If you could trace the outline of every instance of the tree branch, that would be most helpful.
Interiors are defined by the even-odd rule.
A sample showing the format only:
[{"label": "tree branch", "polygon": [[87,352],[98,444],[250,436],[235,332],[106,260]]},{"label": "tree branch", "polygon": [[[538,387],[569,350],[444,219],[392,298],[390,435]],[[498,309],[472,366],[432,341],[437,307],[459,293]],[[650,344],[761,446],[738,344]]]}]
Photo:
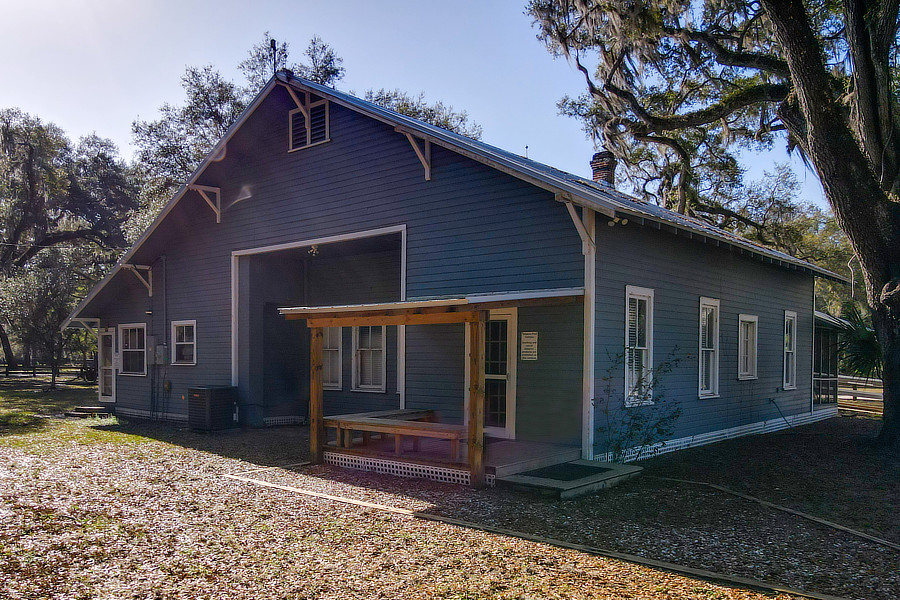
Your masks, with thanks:
[{"label": "tree branch", "polygon": [[96,231],[92,229],[81,229],[75,230],[65,231],[49,234],[31,244],[25,251],[14,259],[13,266],[20,267],[26,263],[43,249],[66,242],[84,239],[90,239],[102,245],[104,241],[103,237]]},{"label": "tree branch", "polygon": [[655,115],[649,112],[632,92],[618,87],[610,83],[602,88],[623,100],[641,121],[645,122],[652,131],[662,132],[701,126],[716,122],[746,107],[765,102],[782,102],[788,95],[790,87],[781,83],[767,83],[744,88],[722,100],[703,109],[681,115],[665,116]]},{"label": "tree branch", "polygon": [[768,72],[783,78],[788,78],[791,74],[786,62],[774,56],[751,52],[740,52],[729,49],[708,32],[685,29],[678,30],[672,29],[669,33],[674,36],[679,36],[685,40],[699,43],[706,47],[715,57],[717,63],[724,66],[728,66],[755,69]]}]

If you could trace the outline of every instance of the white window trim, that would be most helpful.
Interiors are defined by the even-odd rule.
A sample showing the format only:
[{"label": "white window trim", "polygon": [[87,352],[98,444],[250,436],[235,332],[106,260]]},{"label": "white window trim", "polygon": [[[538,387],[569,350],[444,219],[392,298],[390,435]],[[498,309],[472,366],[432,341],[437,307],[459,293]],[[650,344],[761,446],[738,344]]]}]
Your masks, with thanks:
[{"label": "white window trim", "polygon": [[[196,320],[180,320],[171,322],[170,330],[171,348],[171,365],[186,366],[194,366],[197,364],[198,350],[197,327]],[[176,336],[176,326],[193,326],[193,342],[190,344],[193,345],[193,359],[191,362],[179,361],[176,360],[177,353]],[[186,345],[189,343],[185,342],[180,345]]]},{"label": "white window trim", "polygon": [[[797,389],[796,381],[797,377],[797,335],[798,331],[797,324],[797,313],[794,311],[784,311],[784,327],[782,331],[783,361],[782,369],[783,381],[783,390],[793,390]],[[789,382],[785,380],[785,367],[789,359],[788,354],[789,351],[784,346],[784,330],[789,319],[793,321],[793,347],[790,351],[790,358],[793,367],[792,371],[794,378],[794,382]]]},{"label": "white window trim", "polygon": [[[338,352],[338,366],[337,383],[333,384],[327,384],[323,382],[323,390],[342,390],[343,388],[343,341],[343,327],[334,327],[340,330],[337,350]],[[323,352],[328,349],[323,347]]]},{"label": "white window trim", "polygon": [[[106,404],[115,403],[116,393],[116,370],[117,360],[116,329],[115,327],[97,329],[97,345],[98,349],[97,362],[98,390],[98,402]],[[112,356],[109,357],[111,368],[111,394],[108,396],[103,396],[103,383],[102,379],[103,373],[102,359],[104,358],[102,348],[102,335],[112,336],[112,343],[110,349]]]},{"label": "white window trim", "polygon": [[[119,356],[118,375],[130,377],[143,377],[147,376],[148,352],[148,348],[147,327],[146,323],[130,323],[128,324],[122,324],[118,325],[118,340]],[[124,354],[122,346],[123,338],[123,329],[141,328],[144,332],[144,347],[143,351],[144,357],[143,368],[143,372],[139,373],[127,373],[123,371],[124,365]]]},{"label": "white window trim", "polygon": [[[298,92],[303,98],[305,109],[295,108],[288,112],[288,153],[293,152],[330,142],[330,102],[324,98],[316,102],[310,103],[309,98],[309,92]],[[310,114],[313,107],[317,107],[323,104],[325,105],[325,139],[311,144]],[[293,147],[293,115],[299,112],[303,113],[306,119],[307,127],[306,145]]]},{"label": "white window trim", "polygon": [[381,360],[382,384],[379,386],[363,386],[358,383],[358,369],[359,365],[358,354],[359,327],[355,325],[352,329],[352,348],[353,352],[352,359],[352,391],[374,393],[386,393],[386,387],[387,373],[386,369],[387,327],[384,325],[373,325],[372,327],[382,327],[382,362]]},{"label": "white window trim", "polygon": [[654,289],[627,285],[626,290],[624,312],[624,346],[625,351],[624,366],[625,399],[624,403],[626,407],[635,407],[655,404],[651,398],[638,400],[631,396],[628,384],[628,362],[627,358],[628,338],[628,309],[630,297],[643,298],[648,299],[647,338],[648,357],[647,366],[648,371],[652,373],[653,364],[654,312]]},{"label": "white window trim", "polygon": [[[698,397],[706,399],[719,397],[720,361],[720,322],[721,318],[720,303],[719,299],[704,297],[700,297],[699,307],[698,328]],[[711,379],[712,389],[708,390],[702,390],[702,354],[704,350],[702,346],[702,314],[704,308],[714,308],[716,316],[715,322],[714,343],[713,351],[714,355],[713,367],[715,376]]]},{"label": "white window trim", "polygon": [[[758,358],[759,354],[758,341],[759,328],[757,315],[740,314],[738,325],[738,360],[737,364],[738,380],[753,380],[758,379]],[[741,372],[743,345],[743,323],[750,322],[754,323],[754,333],[753,348],[754,354],[752,362],[753,367],[752,372],[748,373]]]}]

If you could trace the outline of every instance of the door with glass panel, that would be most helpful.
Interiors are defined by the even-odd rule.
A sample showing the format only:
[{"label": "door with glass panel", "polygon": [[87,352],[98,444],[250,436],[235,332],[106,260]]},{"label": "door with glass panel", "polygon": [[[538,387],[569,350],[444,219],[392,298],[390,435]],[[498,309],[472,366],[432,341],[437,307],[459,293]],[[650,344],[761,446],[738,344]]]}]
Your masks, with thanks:
[{"label": "door with glass panel", "polygon": [[484,432],[490,436],[513,439],[515,435],[515,382],[516,360],[516,315],[514,311],[492,311],[485,326],[484,373],[485,380],[484,407]]},{"label": "door with glass panel", "polygon": [[102,330],[98,333],[98,377],[99,401],[108,403],[115,402],[115,369],[114,365],[115,329],[108,329]]}]

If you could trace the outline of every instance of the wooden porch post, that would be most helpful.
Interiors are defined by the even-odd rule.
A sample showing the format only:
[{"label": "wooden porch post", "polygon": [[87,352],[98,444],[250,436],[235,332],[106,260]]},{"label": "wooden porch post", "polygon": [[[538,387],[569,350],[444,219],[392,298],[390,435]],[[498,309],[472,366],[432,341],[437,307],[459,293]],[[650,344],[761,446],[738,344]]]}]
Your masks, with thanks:
[{"label": "wooden porch post", "polygon": [[323,411],[323,354],[324,340],[322,327],[312,327],[310,331],[310,408],[309,412],[310,420],[310,463],[319,464],[323,461],[322,451],[324,444]]},{"label": "wooden porch post", "polygon": [[479,311],[479,321],[467,323],[470,353],[469,362],[470,380],[468,426],[468,456],[472,486],[478,488],[484,486],[484,464],[483,460],[484,444],[484,373],[482,367],[484,363],[484,354],[485,324],[488,314],[484,311]]}]

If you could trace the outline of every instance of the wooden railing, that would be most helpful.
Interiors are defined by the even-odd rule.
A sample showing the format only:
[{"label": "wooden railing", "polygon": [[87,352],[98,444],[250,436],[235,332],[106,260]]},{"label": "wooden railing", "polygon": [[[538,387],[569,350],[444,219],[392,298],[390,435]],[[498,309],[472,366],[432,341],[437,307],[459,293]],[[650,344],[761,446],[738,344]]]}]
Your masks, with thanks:
[{"label": "wooden railing", "polygon": [[883,411],[883,385],[881,379],[855,377],[842,374],[839,378],[838,400],[839,408],[846,411],[881,415]]}]

